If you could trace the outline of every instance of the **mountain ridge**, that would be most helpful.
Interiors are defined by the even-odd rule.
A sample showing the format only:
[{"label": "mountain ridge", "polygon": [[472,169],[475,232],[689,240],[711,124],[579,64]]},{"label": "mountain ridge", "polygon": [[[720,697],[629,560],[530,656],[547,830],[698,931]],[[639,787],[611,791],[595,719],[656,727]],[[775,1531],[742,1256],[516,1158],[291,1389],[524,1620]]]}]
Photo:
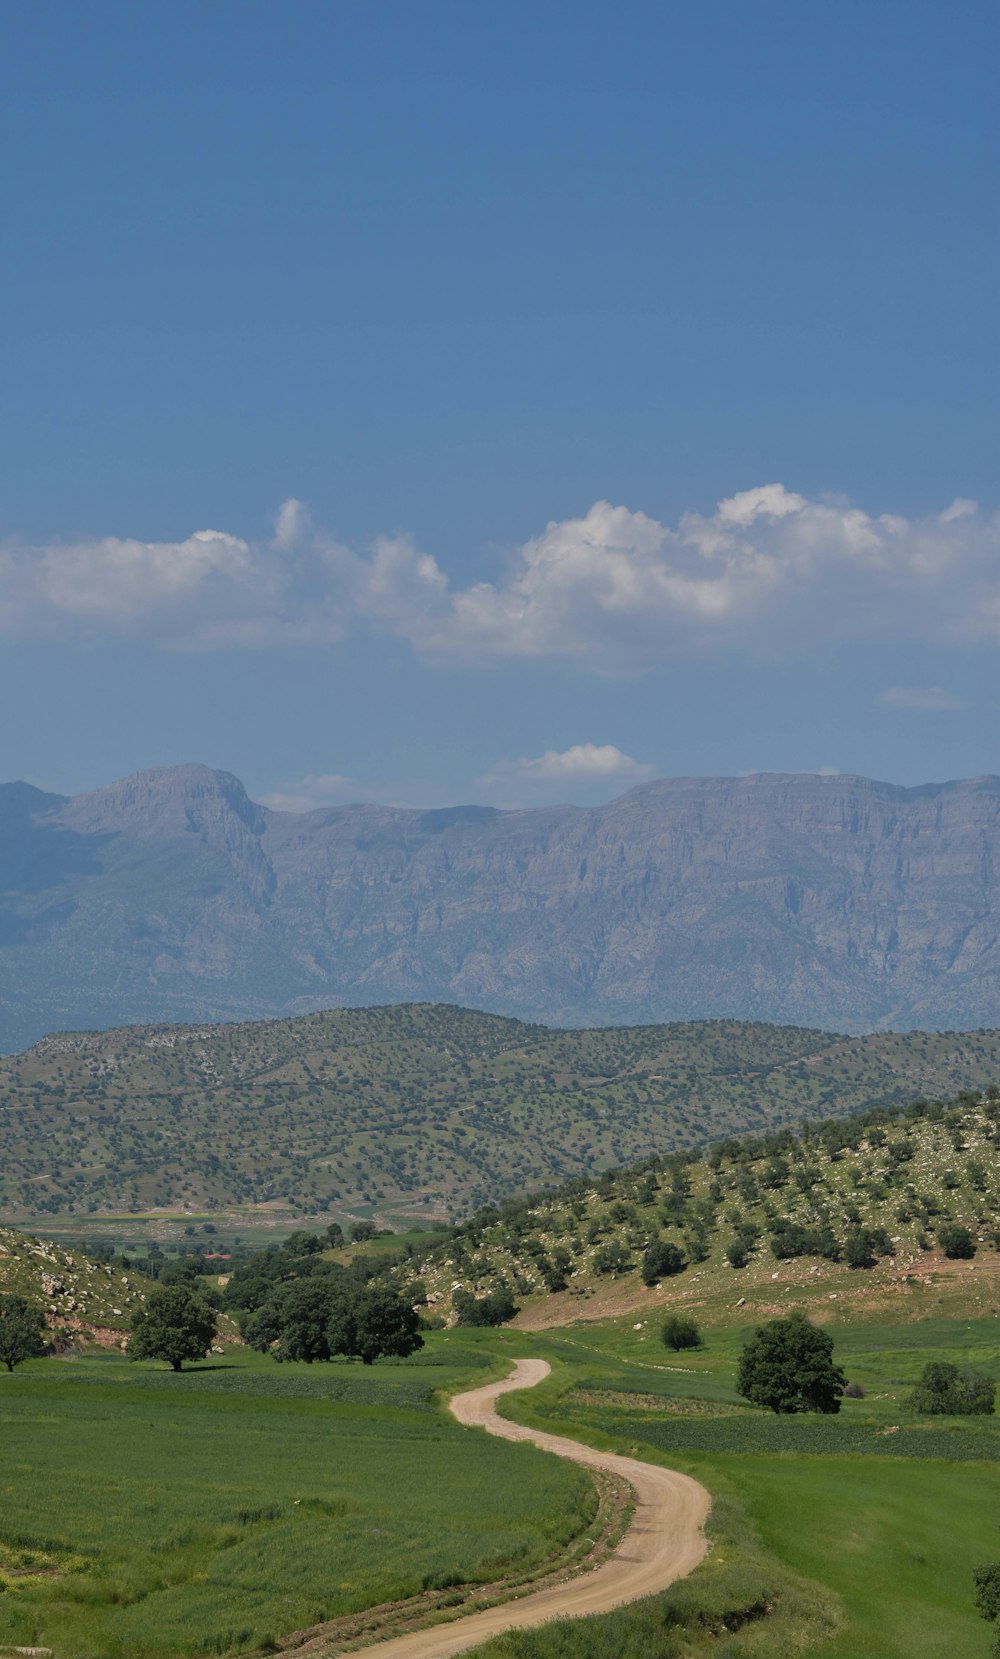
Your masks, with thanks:
[{"label": "mountain ridge", "polygon": [[455,1002],[519,1017],[575,1025],[696,1018],[759,1019],[853,1031],[888,1027],[973,1028],[1000,1024],[1000,777],[905,786],[849,775],[758,773],[742,778],[677,778],[642,782],[606,805],[502,809],[469,804],[433,809],[354,804],[288,814],[253,802],[235,775],[193,764],[141,771],[103,789],[68,798],[21,784],[0,785],[0,1048],[21,1047],[54,1029],[157,1022],[282,1017],[326,1007],[422,1000]]}]

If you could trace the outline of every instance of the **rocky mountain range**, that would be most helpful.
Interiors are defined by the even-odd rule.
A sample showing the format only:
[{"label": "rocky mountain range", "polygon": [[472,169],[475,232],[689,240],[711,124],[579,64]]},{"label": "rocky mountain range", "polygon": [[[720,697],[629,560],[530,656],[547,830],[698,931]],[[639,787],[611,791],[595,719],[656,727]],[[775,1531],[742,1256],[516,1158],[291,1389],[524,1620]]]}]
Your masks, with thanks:
[{"label": "rocky mountain range", "polygon": [[17,1049],[49,1031],[137,1022],[261,1018],[329,1007],[409,1000],[454,1002],[547,1022],[577,1025],[726,1016],[855,1031],[882,1028],[966,1029],[1000,1025],[1000,777],[904,788],[851,776],[786,775],[664,780],[640,785],[608,805],[504,811],[472,805],[429,811],[367,804],[288,814],[256,805],[233,775],[192,765],[142,772],[104,789],[68,799],[19,783],[0,786],[0,1048]]}]

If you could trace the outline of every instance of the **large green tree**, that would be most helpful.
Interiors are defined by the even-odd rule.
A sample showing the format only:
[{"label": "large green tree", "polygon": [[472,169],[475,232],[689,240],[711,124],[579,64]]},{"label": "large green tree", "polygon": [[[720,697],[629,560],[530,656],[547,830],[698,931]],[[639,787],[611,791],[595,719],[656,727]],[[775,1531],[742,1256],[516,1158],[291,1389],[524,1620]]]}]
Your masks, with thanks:
[{"label": "large green tree", "polygon": [[175,1372],[181,1372],[184,1362],[205,1358],[217,1334],[216,1315],[193,1291],[181,1284],[157,1288],[149,1293],[145,1306],[134,1317],[128,1347],[129,1359],[157,1359],[168,1363]]},{"label": "large green tree", "polygon": [[389,1286],[375,1282],[367,1285],[356,1297],[353,1313],[353,1338],[350,1351],[368,1365],[381,1356],[406,1357],[423,1346],[423,1339],[419,1332],[419,1316],[409,1304],[393,1292]]},{"label": "large green tree", "polygon": [[345,1293],[333,1279],[319,1276],[293,1281],[282,1286],[243,1323],[243,1334],[250,1345],[263,1352],[271,1350],[278,1361],[302,1361],[308,1363],[329,1360],[340,1348],[331,1345],[332,1327],[338,1325]]},{"label": "large green tree", "polygon": [[784,1414],[812,1411],[830,1414],[839,1412],[846,1376],[833,1360],[833,1340],[827,1332],[811,1324],[803,1314],[796,1312],[759,1327],[745,1346],[740,1359],[737,1384],[739,1392],[753,1403]]},{"label": "large green tree", "polygon": [[45,1320],[42,1310],[17,1293],[0,1297],[0,1359],[10,1374],[16,1365],[30,1358],[40,1357],[46,1350]]}]

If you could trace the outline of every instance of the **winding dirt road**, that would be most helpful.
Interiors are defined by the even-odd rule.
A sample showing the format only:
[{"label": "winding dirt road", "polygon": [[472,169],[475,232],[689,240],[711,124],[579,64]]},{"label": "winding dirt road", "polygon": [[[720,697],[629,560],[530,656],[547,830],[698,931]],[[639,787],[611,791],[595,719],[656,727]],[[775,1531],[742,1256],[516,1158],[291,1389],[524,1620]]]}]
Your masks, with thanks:
[{"label": "winding dirt road", "polygon": [[625,1479],[635,1492],[634,1518],[619,1547],[603,1564],[588,1573],[447,1624],[370,1645],[376,1659],[447,1659],[507,1629],[536,1626],[558,1617],[596,1614],[660,1591],[692,1571],[705,1555],[706,1544],[702,1529],[710,1506],[709,1492],[686,1475],[627,1457],[601,1452],[567,1438],[532,1429],[499,1417],[493,1408],[500,1393],[535,1386],[551,1371],[545,1360],[520,1359],[508,1379],[455,1396],[449,1408],[460,1422],[512,1441],[524,1441],[588,1467],[607,1470]]}]

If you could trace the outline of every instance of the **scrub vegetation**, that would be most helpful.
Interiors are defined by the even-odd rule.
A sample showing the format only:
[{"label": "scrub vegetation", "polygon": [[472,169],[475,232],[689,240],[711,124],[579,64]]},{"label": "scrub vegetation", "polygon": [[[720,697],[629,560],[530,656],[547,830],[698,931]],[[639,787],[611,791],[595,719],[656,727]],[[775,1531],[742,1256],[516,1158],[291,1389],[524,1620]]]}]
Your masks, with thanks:
[{"label": "scrub vegetation", "polygon": [[0,1059],[0,1212],[17,1224],[79,1238],[82,1227],[113,1218],[136,1238],[149,1231],[230,1213],[230,1227],[245,1234],[255,1218],[276,1222],[328,1212],[357,1220],[373,1213],[453,1218],[503,1196],[701,1144],[708,1139],[799,1124],[803,1120],[982,1086],[1000,1075],[1000,1032],[879,1034],[854,1039],[802,1028],[720,1021],[563,1032],[448,1006],[411,1005],[324,1013],[258,1024],[151,1027],[47,1037],[24,1054]]}]

